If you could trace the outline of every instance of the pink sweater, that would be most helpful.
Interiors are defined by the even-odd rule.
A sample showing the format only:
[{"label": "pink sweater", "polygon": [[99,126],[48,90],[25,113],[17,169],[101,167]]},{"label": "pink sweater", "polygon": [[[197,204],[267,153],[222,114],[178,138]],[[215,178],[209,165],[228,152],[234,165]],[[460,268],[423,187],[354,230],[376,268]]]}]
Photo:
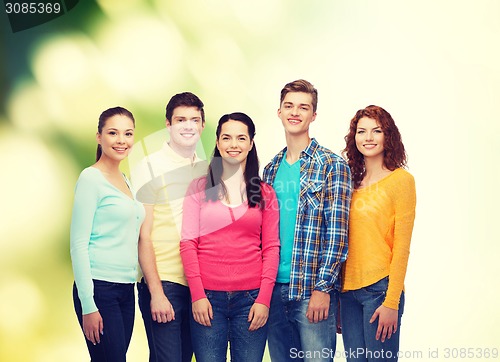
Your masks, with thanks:
[{"label": "pink sweater", "polygon": [[205,201],[205,177],[193,180],[184,199],[183,212],[182,235],[180,246],[181,256],[193,302],[206,297],[204,290],[233,291],[260,289],[256,302],[269,307],[272,292],[275,282],[279,260],[279,210],[275,192],[268,184],[262,183],[262,191],[265,208],[249,208],[246,202],[236,207],[230,207],[219,201]]}]

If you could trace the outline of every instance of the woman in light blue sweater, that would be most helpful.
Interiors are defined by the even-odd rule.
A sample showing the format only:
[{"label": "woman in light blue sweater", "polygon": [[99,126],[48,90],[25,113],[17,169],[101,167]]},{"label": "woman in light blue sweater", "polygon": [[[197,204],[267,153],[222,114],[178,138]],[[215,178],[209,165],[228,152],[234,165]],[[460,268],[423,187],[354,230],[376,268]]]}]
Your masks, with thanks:
[{"label": "woman in light blue sweater", "polygon": [[138,264],[138,236],[145,212],[142,204],[135,200],[128,181],[119,169],[120,162],[126,158],[133,145],[135,123],[132,113],[120,106],[105,111],[100,115],[96,137],[98,145],[96,163],[82,171],[76,185],[70,235],[70,247],[75,283],[73,289],[73,295],[75,310],[86,339],[88,349],[92,361],[108,361],[117,362],[126,360],[126,352],[131,339],[135,309],[134,284],[137,278]]}]

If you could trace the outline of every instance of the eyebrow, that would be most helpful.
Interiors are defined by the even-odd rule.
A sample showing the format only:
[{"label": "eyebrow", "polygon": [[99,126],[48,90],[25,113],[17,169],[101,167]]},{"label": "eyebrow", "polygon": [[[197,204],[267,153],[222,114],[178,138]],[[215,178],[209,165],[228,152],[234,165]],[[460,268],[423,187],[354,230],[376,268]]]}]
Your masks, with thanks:
[{"label": "eyebrow", "polygon": [[[116,128],[109,128],[106,130],[111,131],[109,130],[120,131]],[[135,129],[130,128],[132,129],[127,129],[124,131],[132,131]]]},{"label": "eyebrow", "polygon": [[201,117],[199,116],[192,117],[180,116],[175,115],[173,116],[172,117],[172,118],[183,119],[201,119]]},{"label": "eyebrow", "polygon": [[[366,130],[366,128],[361,127],[357,127],[357,129],[362,130]],[[381,126],[378,126],[371,129],[374,129],[372,130],[377,129],[381,129]]]},{"label": "eyebrow", "polygon": [[[236,137],[240,137],[244,136],[245,137],[249,137],[249,135],[245,134],[239,134],[237,135],[236,136]],[[224,136],[229,136],[231,137],[232,135],[225,133],[220,135],[221,137]]]},{"label": "eyebrow", "polygon": [[[303,106],[312,107],[312,105],[307,103],[300,103],[299,106]],[[294,103],[288,101],[286,102],[282,103],[285,105],[294,105]]]}]

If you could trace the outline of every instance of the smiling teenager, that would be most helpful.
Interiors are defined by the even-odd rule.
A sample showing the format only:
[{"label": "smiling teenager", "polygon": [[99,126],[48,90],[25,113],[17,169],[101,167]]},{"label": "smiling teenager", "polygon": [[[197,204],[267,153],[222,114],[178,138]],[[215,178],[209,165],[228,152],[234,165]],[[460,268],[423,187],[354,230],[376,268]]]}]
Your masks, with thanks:
[{"label": "smiling teenager", "polygon": [[352,171],[354,186],[349,222],[349,255],[345,264],[341,302],[342,333],[348,361],[394,361],[398,360],[400,327],[404,306],[404,282],[408,261],[411,237],[415,215],[416,195],[414,177],[403,169],[406,165],[406,155],[399,131],[390,114],[382,108],[372,105],[358,111],[351,121],[349,133],[345,136],[346,146],[344,152]]},{"label": "smiling teenager", "polygon": [[120,162],[126,158],[133,144],[135,123],[133,116],[129,111],[121,107],[115,107],[104,111],[99,118],[97,138],[98,147],[95,164],[82,171],[76,184],[70,235],[70,249],[75,281],[73,289],[73,297],[76,314],[85,336],[88,349],[92,361],[125,361],[128,347],[131,339],[135,312],[134,284],[137,277],[138,268],[138,236],[145,212],[142,204],[135,200],[129,182],[119,169]]},{"label": "smiling teenager", "polygon": [[273,291],[269,321],[269,350],[272,361],[297,361],[297,356],[304,356],[305,361],[331,361],[336,349],[336,311],[340,286],[341,265],[347,257],[347,238],[348,216],[351,194],[351,176],[349,168],[342,158],[319,144],[316,139],[309,137],[309,128],[316,118],[318,92],[309,81],[298,80],[287,84],[282,88],[278,115],[285,130],[286,146],[264,169],[264,181],[272,185],[276,192],[280,207],[280,260],[276,284]]},{"label": "smiling teenager", "polygon": [[188,91],[174,95],[168,102],[165,112],[165,125],[170,137],[160,150],[146,156],[132,172],[132,181],[138,187],[137,198],[143,203],[146,210],[146,218],[140,234],[139,245],[139,259],[143,277],[137,284],[140,308],[146,331],[150,353],[149,361],[160,362],[189,362],[192,358],[192,349],[189,319],[191,301],[179,251],[180,233],[183,210],[183,200],[188,186],[192,180],[205,174],[207,166],[196,154],[196,148],[205,124],[204,104],[197,96]]},{"label": "smiling teenager", "polygon": [[184,213],[182,231],[181,254],[192,298],[192,334],[195,357],[197,362],[218,362],[226,360],[228,341],[230,345],[231,361],[262,362],[267,336],[267,323],[271,296],[276,276],[279,251],[278,226],[278,209],[276,197],[272,188],[261,181],[256,147],[254,142],[255,126],[250,117],[243,113],[237,112],[221,116],[216,132],[217,140],[207,176],[194,180],[191,184],[184,202]]}]

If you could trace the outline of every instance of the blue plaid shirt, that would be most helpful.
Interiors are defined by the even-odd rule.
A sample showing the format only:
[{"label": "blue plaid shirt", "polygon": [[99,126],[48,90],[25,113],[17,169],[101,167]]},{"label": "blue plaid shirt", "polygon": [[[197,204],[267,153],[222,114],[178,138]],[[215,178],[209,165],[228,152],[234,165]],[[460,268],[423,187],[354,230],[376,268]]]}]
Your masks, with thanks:
[{"label": "blue plaid shirt", "polygon": [[[313,137],[307,148],[302,151],[300,157],[300,185],[299,202],[295,227],[295,237],[292,255],[289,296],[290,300],[310,299],[313,290],[329,292],[335,289],[340,290],[340,279],[341,265],[347,259],[348,241],[348,218],[352,190],[350,169],[342,158],[326,148],[319,145]],[[286,147],[273,158],[271,162],[264,168],[263,180],[273,186],[277,172],[285,153]]]}]

